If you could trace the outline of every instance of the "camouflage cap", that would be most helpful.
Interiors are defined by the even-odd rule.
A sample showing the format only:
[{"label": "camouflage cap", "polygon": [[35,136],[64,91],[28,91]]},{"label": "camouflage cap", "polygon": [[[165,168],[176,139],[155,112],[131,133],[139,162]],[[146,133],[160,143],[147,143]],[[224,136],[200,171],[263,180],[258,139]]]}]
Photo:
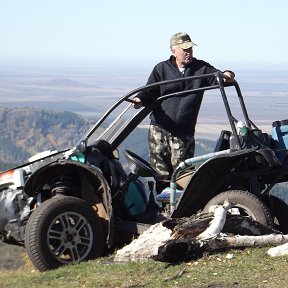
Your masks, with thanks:
[{"label": "camouflage cap", "polygon": [[193,46],[197,46],[198,45],[192,42],[190,37],[187,33],[183,32],[179,32],[171,36],[170,41],[170,47],[175,46],[177,46],[183,49],[187,49]]}]

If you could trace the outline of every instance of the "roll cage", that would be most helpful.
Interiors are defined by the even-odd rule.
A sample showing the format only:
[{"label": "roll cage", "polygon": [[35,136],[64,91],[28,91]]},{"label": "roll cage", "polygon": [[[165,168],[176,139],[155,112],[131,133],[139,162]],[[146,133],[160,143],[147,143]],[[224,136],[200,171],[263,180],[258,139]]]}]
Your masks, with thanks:
[{"label": "roll cage", "polygon": [[[241,138],[238,133],[236,125],[238,121],[232,114],[226,93],[225,88],[231,86],[235,87],[243,116],[243,121],[245,122],[248,129],[252,129],[259,130],[249,117],[246,108],[240,88],[236,80],[228,84],[224,82],[224,77],[222,72],[219,71],[214,73],[195,76],[185,77],[177,79],[163,81],[140,87],[128,93],[118,100],[83,136],[76,145],[75,149],[81,150],[95,141],[102,139],[107,140],[115,150],[125,139],[143,120],[153,109],[157,105],[163,100],[174,97],[180,97],[194,93],[205,91],[218,89],[220,91],[231,128],[235,143],[235,147],[240,150],[246,148],[242,146]],[[192,81],[205,78],[214,78],[216,83],[215,85],[208,86],[195,89],[191,89],[165,95],[160,97],[151,105],[137,110],[132,107],[133,99],[139,92],[148,90],[152,88],[158,87],[169,84],[187,81]],[[117,113],[117,108],[126,103],[128,104],[121,111]],[[113,116],[114,113],[114,119],[112,122]],[[127,119],[124,118],[128,115]]]}]

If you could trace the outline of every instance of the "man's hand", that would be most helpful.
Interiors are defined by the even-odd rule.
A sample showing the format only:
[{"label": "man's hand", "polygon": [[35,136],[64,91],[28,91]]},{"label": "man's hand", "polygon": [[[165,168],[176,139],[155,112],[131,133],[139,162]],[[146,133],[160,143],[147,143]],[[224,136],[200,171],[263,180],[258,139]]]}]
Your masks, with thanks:
[{"label": "man's hand", "polygon": [[231,71],[225,71],[223,74],[224,82],[229,83],[229,82],[233,82],[233,81],[235,77],[235,73]]},{"label": "man's hand", "polygon": [[141,102],[140,98],[136,97],[133,98],[133,102],[132,106],[136,109],[138,109],[142,107],[142,100]]}]

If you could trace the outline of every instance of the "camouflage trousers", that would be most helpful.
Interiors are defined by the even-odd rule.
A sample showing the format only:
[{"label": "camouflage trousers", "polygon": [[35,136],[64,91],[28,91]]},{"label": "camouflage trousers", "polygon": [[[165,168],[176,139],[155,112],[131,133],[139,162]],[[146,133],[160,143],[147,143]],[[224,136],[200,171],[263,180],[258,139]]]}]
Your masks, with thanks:
[{"label": "camouflage trousers", "polygon": [[150,164],[155,169],[162,175],[166,175],[165,179],[170,179],[173,172],[180,162],[188,158],[192,158],[194,156],[195,144],[194,136],[190,135],[185,135],[180,138],[173,135],[169,132],[164,129],[154,125],[150,125],[148,136]]}]

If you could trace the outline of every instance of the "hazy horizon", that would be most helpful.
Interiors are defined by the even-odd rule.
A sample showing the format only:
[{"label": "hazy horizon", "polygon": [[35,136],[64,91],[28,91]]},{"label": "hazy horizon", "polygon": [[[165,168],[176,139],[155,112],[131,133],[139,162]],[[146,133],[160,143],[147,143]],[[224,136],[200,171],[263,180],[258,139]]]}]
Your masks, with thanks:
[{"label": "hazy horizon", "polygon": [[[67,67],[59,65],[55,66],[16,66],[0,67],[0,106],[10,108],[33,107],[37,108],[67,111],[78,113],[85,117],[94,118],[100,115],[125,94],[144,85],[152,69],[147,63],[142,66],[115,65],[112,70],[109,65],[103,65],[86,67],[80,66]],[[247,68],[232,69],[236,74],[236,79],[240,86],[251,119],[269,131],[273,121],[286,119],[288,109],[288,69],[279,70]],[[228,124],[223,102],[215,91],[210,91],[205,94],[198,121],[198,133],[208,134]],[[239,106],[233,96],[228,99],[234,109],[238,114]]]},{"label": "hazy horizon", "polygon": [[[130,71],[147,69],[150,70],[158,63],[167,59],[170,57],[168,50],[167,53],[155,60],[152,56],[150,59],[139,57],[136,61],[136,59],[123,58],[120,54],[117,59],[101,58],[94,57],[90,58],[86,57],[79,57],[71,58],[63,56],[59,57],[49,57],[29,56],[22,57],[18,56],[12,57],[4,57],[0,54],[0,63],[1,61],[0,71],[15,68],[20,69],[20,68],[32,70],[51,70],[57,71],[57,69],[78,69],[93,70],[99,68],[103,69],[104,68],[108,69],[110,67],[110,72],[113,73],[113,69],[119,70]],[[212,60],[208,57],[202,57],[196,53],[194,53],[194,57],[205,61],[221,70],[227,69],[246,70],[269,70],[271,71],[284,70],[288,69],[288,60],[284,59],[281,61],[273,61],[274,59],[267,58],[267,59],[259,61],[255,60],[237,60],[237,58],[233,59],[218,59],[215,55]]]}]

